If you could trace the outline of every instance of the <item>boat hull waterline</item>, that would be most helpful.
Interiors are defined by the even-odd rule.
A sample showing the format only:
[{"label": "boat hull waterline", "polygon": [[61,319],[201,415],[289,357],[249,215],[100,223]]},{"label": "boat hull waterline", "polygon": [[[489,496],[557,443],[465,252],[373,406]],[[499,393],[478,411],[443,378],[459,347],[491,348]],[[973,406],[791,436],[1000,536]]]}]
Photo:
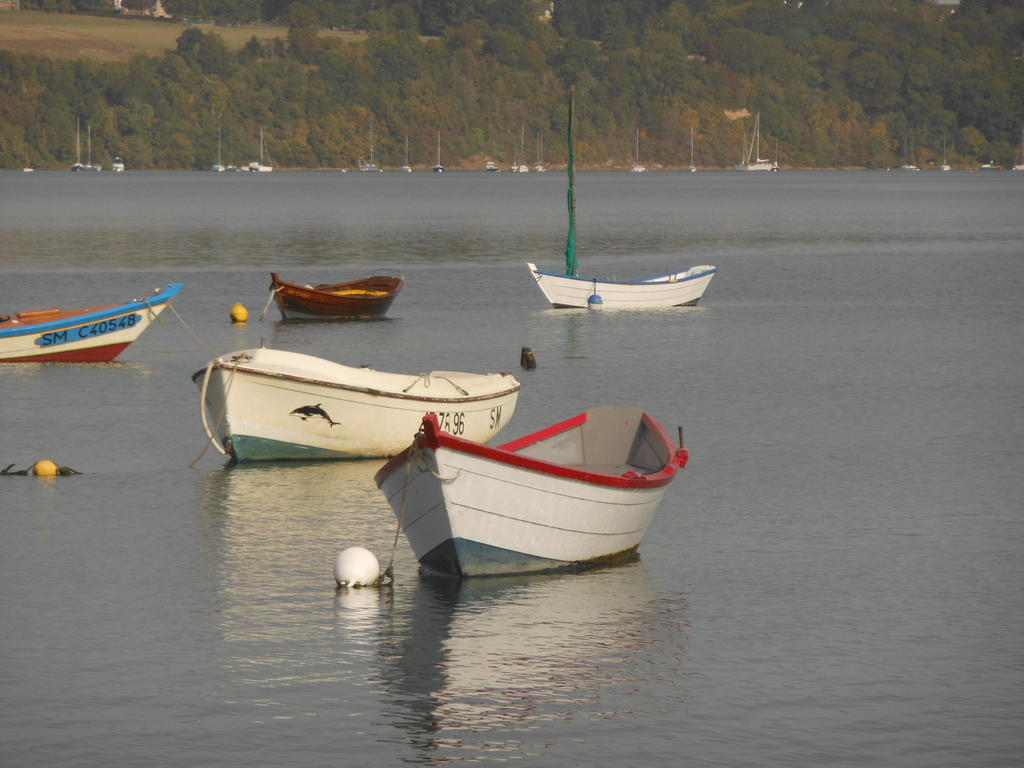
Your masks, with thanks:
[{"label": "boat hull waterline", "polygon": [[392,303],[405,284],[401,276],[377,275],[358,280],[329,285],[306,286],[282,280],[277,273],[272,273],[271,289],[282,318],[286,320],[328,320],[373,319],[385,316]]},{"label": "boat hull waterline", "polygon": [[0,362],[71,362],[78,363],[111,362],[144,332],[180,291],[184,285],[175,283],[145,299],[133,299],[120,304],[65,310],[55,308],[21,312],[0,319]]},{"label": "boat hull waterline", "polygon": [[397,454],[409,444],[425,413],[435,413],[449,428],[480,442],[494,438],[515,412],[520,384],[510,373],[482,374],[441,371],[417,374],[386,373],[367,368],[357,368],[299,353],[262,348],[237,351],[217,358],[191,377],[201,391],[201,415],[205,431],[216,448],[239,462],[260,461],[383,458]]},{"label": "boat hull waterline", "polygon": [[695,266],[685,271],[633,281],[622,281],[585,277],[579,277],[543,270],[531,263],[527,266],[544,295],[554,308],[586,308],[591,305],[593,296],[600,297],[602,307],[609,309],[638,309],[696,305],[705,292],[711,280],[717,272],[717,268],[710,265]]},{"label": "boat hull waterline", "polygon": [[641,409],[603,406],[499,447],[485,446],[445,433],[434,416],[426,416],[414,443],[377,472],[376,483],[384,493],[424,572],[457,577],[518,574],[593,567],[633,558],[670,482],[689,459],[686,449],[676,447],[660,424]]}]

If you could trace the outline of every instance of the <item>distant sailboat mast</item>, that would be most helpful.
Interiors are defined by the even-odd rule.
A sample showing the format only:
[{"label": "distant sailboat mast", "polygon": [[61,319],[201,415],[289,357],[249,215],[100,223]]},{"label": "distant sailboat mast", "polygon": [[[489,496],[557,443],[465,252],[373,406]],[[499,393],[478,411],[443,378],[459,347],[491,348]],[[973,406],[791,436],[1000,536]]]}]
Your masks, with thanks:
[{"label": "distant sailboat mast", "polygon": [[215,172],[221,173],[226,170],[222,162],[222,127],[219,121],[218,128],[217,163],[211,168]]},{"label": "distant sailboat mast", "polygon": [[409,164],[408,145],[408,137],[406,134],[404,142],[405,147],[404,154],[404,164],[401,170],[404,172],[411,172],[412,170]]},{"label": "distant sailboat mast", "polygon": [[439,129],[437,132],[437,157],[436,164],[433,169],[433,171],[439,173],[443,173],[445,169],[441,163],[441,132]]},{"label": "distant sailboat mast", "polygon": [[525,123],[521,123],[521,135],[520,148],[518,156],[519,160],[518,165],[516,170],[521,173],[529,172],[529,168],[527,164],[525,152]]},{"label": "distant sailboat mast", "polygon": [[546,170],[543,160],[543,137],[542,133],[539,129],[537,132],[537,159],[534,168],[534,172],[545,172]]},{"label": "distant sailboat mast", "polygon": [[81,171],[83,167],[80,161],[80,117],[76,116],[76,162],[72,165],[71,170],[76,172]]},{"label": "distant sailboat mast", "polygon": [[640,162],[639,151],[639,128],[636,129],[635,150],[635,160],[631,170],[634,172],[646,172],[646,167]]},{"label": "distant sailboat mast", "polygon": [[697,170],[695,165],[694,158],[694,135],[693,126],[691,123],[690,128],[690,159],[689,172],[693,173]]}]

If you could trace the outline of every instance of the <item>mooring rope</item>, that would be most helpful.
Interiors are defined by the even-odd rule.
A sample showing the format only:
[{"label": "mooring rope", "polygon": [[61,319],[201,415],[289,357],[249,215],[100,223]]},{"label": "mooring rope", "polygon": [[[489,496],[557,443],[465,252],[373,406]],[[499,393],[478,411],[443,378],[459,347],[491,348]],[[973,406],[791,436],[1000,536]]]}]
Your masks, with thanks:
[{"label": "mooring rope", "polygon": [[397,525],[388,565],[378,579],[377,584],[383,584],[386,577],[392,584],[394,580],[393,566],[398,544],[399,536],[403,527],[406,500],[411,471],[411,463],[415,455],[420,452],[417,442],[418,434],[410,448],[405,467],[405,475],[402,490],[402,496],[399,508]]},{"label": "mooring rope", "polygon": [[440,378],[449,383],[458,391],[465,396],[469,396],[468,391],[463,388],[449,378],[441,376]]},{"label": "mooring rope", "polygon": [[[203,427],[208,439],[200,453],[188,466],[192,468],[204,456],[211,444],[224,456],[228,452],[217,442],[215,434],[209,427],[206,415],[206,395],[208,388],[209,376],[216,359],[208,363],[205,373],[200,398],[200,414]],[[226,416],[227,396],[230,390],[237,367],[232,369],[225,389],[223,405],[215,425],[216,430],[220,429]]]},{"label": "mooring rope", "polygon": [[203,347],[207,349],[216,358],[216,353],[189,325],[182,317],[171,302],[168,302],[167,305],[182,324]]},{"label": "mooring rope", "polygon": [[420,372],[416,377],[409,386],[402,390],[403,393],[407,393],[421,380],[423,380],[425,388],[429,388],[430,384],[430,377],[428,373]]},{"label": "mooring rope", "polygon": [[[431,387],[431,377],[430,373],[426,373],[420,372],[408,387],[402,390],[404,393],[408,393],[416,384],[422,380],[425,388]],[[444,376],[436,376],[434,377],[447,382],[460,393],[465,396],[469,396],[469,392],[458,384],[449,378]]]},{"label": "mooring rope", "polygon": [[266,303],[259,317],[259,321],[263,321],[266,315],[275,296],[281,289],[279,288],[272,287],[270,294]]}]

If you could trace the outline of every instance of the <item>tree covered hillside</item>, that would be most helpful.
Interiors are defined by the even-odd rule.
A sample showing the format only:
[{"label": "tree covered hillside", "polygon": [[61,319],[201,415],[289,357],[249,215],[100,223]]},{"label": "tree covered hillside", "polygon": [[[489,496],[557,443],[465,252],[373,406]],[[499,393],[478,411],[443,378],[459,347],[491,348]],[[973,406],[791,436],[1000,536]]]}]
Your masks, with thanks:
[{"label": "tree covered hillside", "polygon": [[[0,51],[0,164],[63,168],[75,160],[75,118],[91,128],[93,160],[107,163],[120,154],[131,168],[207,168],[215,159],[219,129],[225,162],[243,164],[257,157],[260,128],[276,167],[353,168],[369,151],[371,117],[378,156],[385,167],[402,165],[406,136],[412,165],[432,165],[439,131],[445,166],[478,169],[487,158],[508,165],[521,150],[530,163],[541,140],[548,164],[563,164],[566,89],[576,83],[578,112],[577,149],[582,167],[628,167],[638,129],[643,160],[652,168],[688,165],[690,127],[695,131],[698,166],[726,168],[739,161],[744,139],[760,112],[762,153],[777,154],[784,167],[888,167],[902,163],[907,145],[919,166],[941,161],[944,142],[950,163],[968,168],[988,159],[1007,166],[1018,160],[1024,119],[1024,5],[1018,0],[963,0],[958,11],[918,0],[559,0],[553,5],[527,0],[296,0],[165,0],[173,13],[231,20],[276,19],[289,25],[288,38],[266,43],[254,38],[239,51],[231,51],[218,34],[183,25],[174,51],[124,62],[64,61]],[[355,43],[323,38],[318,30],[338,25],[366,29],[365,41]]]}]

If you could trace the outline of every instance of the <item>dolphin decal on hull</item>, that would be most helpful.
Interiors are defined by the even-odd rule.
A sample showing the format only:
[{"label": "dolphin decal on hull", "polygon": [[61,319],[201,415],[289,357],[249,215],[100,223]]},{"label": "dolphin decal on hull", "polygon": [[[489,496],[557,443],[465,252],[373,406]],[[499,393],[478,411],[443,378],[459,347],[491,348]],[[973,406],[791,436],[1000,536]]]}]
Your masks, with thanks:
[{"label": "dolphin decal on hull", "polygon": [[311,418],[321,418],[328,422],[331,427],[340,425],[340,422],[334,421],[326,411],[322,407],[322,402],[315,405],[307,405],[299,407],[291,411],[289,414],[297,416],[304,421]]}]

